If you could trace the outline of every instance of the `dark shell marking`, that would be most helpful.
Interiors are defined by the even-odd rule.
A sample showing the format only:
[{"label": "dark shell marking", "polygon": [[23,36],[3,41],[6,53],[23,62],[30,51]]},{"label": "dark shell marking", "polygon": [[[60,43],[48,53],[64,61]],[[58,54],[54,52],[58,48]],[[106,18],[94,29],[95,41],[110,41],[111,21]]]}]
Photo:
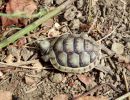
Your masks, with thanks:
[{"label": "dark shell marking", "polygon": [[95,63],[96,63],[96,59],[100,58],[99,57],[99,54],[100,50],[98,45],[94,44],[96,43],[92,41],[91,40],[90,38],[86,39],[85,39],[79,35],[65,35],[58,37],[58,38],[55,42],[51,51],[50,52],[50,60],[54,67],[59,70],[66,72],[73,72],[80,73],[88,71],[92,69],[93,67],[89,66],[91,65]]}]

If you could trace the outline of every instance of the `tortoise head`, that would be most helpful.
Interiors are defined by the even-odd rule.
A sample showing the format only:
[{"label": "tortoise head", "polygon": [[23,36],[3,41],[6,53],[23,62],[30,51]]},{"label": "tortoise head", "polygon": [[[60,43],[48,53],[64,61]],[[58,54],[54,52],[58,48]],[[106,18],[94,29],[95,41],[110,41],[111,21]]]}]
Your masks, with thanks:
[{"label": "tortoise head", "polygon": [[49,39],[45,39],[39,42],[40,48],[42,51],[41,51],[43,55],[45,55],[49,53],[50,47],[50,40]]}]

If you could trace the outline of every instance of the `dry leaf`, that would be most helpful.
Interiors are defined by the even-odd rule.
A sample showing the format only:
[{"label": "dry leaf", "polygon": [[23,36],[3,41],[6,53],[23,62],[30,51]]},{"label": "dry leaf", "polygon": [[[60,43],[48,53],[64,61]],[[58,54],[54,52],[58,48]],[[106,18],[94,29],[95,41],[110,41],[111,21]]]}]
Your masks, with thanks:
[{"label": "dry leaf", "polygon": [[4,91],[0,90],[0,100],[12,100],[12,93],[8,91]]},{"label": "dry leaf", "polygon": [[92,77],[89,77],[85,75],[77,75],[79,80],[86,85],[89,85],[93,83]]},{"label": "dry leaf", "polygon": [[68,95],[66,94],[58,94],[60,95],[56,95],[53,99],[54,100],[68,100]]},{"label": "dry leaf", "polygon": [[106,97],[102,96],[82,96],[80,97],[77,98],[72,100],[110,100]]},{"label": "dry leaf", "polygon": [[[34,4],[33,0],[9,0],[9,1],[6,6],[6,11],[4,11],[8,14],[15,13],[25,13],[26,15],[30,15],[31,17],[31,15],[34,11],[35,9],[36,11],[37,7],[35,3]],[[22,26],[27,24],[27,19],[19,18],[13,18],[1,17],[2,22],[2,26],[5,27],[12,25],[15,25]]]}]

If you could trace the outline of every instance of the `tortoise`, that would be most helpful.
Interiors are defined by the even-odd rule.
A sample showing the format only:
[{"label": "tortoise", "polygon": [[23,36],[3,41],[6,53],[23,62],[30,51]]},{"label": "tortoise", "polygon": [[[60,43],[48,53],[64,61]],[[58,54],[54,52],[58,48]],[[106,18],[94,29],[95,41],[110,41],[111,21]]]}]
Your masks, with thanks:
[{"label": "tortoise", "polygon": [[99,63],[100,55],[100,51],[101,51],[100,47],[97,42],[96,42],[89,37],[84,36],[86,35],[80,34],[66,34],[58,37],[45,39],[39,42],[39,45],[41,50],[42,58],[45,62],[50,61],[54,68],[62,72],[80,73],[88,72],[89,71],[93,69]]}]

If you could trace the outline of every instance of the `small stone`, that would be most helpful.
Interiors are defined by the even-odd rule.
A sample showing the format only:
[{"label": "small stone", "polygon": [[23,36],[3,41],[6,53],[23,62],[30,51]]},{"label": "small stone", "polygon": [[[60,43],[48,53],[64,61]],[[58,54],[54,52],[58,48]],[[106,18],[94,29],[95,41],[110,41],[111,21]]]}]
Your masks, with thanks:
[{"label": "small stone", "polygon": [[79,19],[75,19],[71,21],[70,25],[71,29],[79,29],[80,25],[80,20]]},{"label": "small stone", "polygon": [[46,5],[50,5],[53,4],[53,0],[44,0],[44,2]]},{"label": "small stone", "polygon": [[77,10],[75,6],[71,6],[65,11],[64,16],[64,18],[68,21],[70,21],[74,19],[76,15]]},{"label": "small stone", "polygon": [[129,62],[130,64],[130,55],[125,55],[127,56],[119,56],[118,61],[120,62],[124,62],[128,64]]},{"label": "small stone", "polygon": [[127,48],[129,48],[130,50],[130,42],[127,43]]},{"label": "small stone", "polygon": [[65,26],[61,28],[61,30],[63,33],[67,33],[68,29],[66,26]]},{"label": "small stone", "polygon": [[27,48],[22,48],[21,53],[21,55],[24,61],[27,61],[33,54],[33,52],[28,50]]},{"label": "small stone", "polygon": [[114,20],[115,22],[119,22],[119,18],[117,17],[115,17]]},{"label": "small stone", "polygon": [[117,53],[115,54],[123,54],[124,52],[124,45],[120,43],[114,43],[113,42],[112,47],[111,49],[115,52]]},{"label": "small stone", "polygon": [[61,32],[57,31],[54,27],[52,28],[48,31],[48,36],[49,38],[56,37],[60,35],[60,33]]},{"label": "small stone", "polygon": [[46,76],[48,73],[48,71],[46,70],[42,70],[41,72],[41,76],[43,77],[47,77]]},{"label": "small stone", "polygon": [[76,18],[81,19],[83,18],[82,13],[79,11],[77,11],[77,13]]},{"label": "small stone", "polygon": [[63,79],[62,75],[58,73],[57,73],[53,75],[51,73],[50,80],[55,83],[60,83]]},{"label": "small stone", "polygon": [[60,25],[59,23],[55,23],[54,26],[57,30],[59,30],[61,26]]},{"label": "small stone", "polygon": [[117,73],[116,75],[116,81],[119,82],[120,81],[120,77]]},{"label": "small stone", "polygon": [[31,77],[25,76],[25,81],[27,85],[31,85],[35,83],[35,82]]},{"label": "small stone", "polygon": [[3,74],[0,70],[0,77],[4,76],[3,75]]},{"label": "small stone", "polygon": [[104,79],[104,75],[103,72],[100,72],[100,79],[103,80]]}]

